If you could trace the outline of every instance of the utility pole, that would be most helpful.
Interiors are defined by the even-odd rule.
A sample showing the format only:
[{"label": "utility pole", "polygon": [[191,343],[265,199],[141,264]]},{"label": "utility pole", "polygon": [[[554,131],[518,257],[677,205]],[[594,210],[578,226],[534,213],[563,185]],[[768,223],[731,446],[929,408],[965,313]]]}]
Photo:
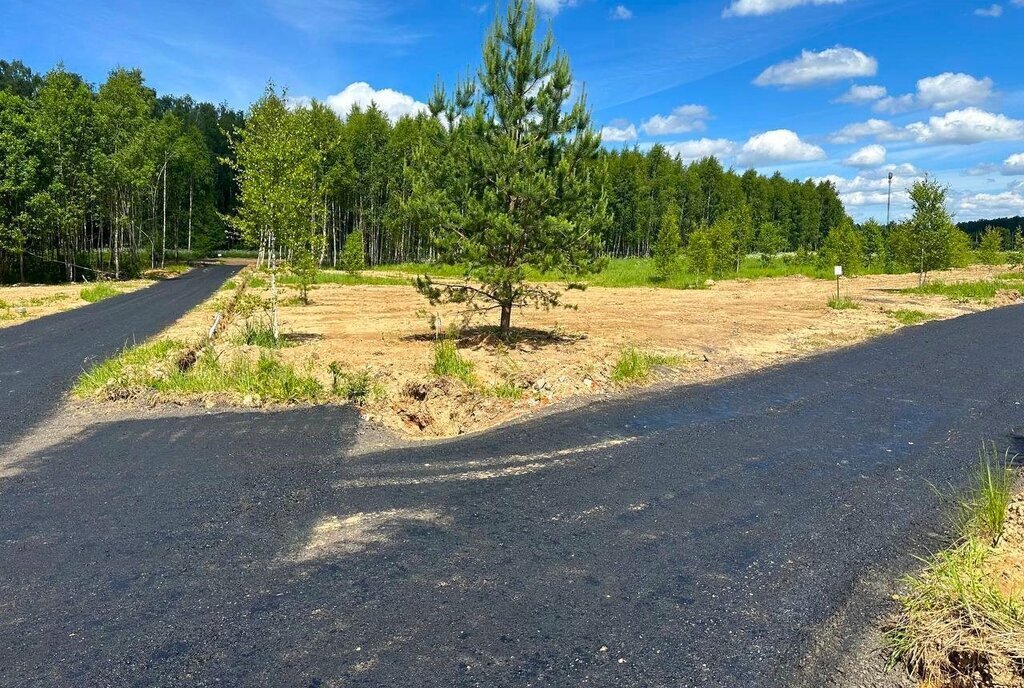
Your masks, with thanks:
[{"label": "utility pole", "polygon": [[887,219],[886,226],[887,232],[890,228],[891,222],[891,192],[894,173],[890,171],[888,174],[888,185],[887,208]]}]

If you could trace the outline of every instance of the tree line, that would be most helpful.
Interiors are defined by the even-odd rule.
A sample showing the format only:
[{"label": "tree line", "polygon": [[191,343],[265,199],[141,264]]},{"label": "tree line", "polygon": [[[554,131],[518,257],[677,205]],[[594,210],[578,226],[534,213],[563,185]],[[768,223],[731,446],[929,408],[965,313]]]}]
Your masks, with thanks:
[{"label": "tree line", "polygon": [[222,105],[195,102],[189,97],[156,96],[139,70],[114,69],[97,88],[60,65],[41,76],[19,62],[0,61],[0,281],[50,281],[132,277],[181,253],[201,253],[224,243],[226,225],[222,218],[235,212],[237,191],[231,167],[221,159],[230,153],[227,133],[243,125],[243,114]]}]

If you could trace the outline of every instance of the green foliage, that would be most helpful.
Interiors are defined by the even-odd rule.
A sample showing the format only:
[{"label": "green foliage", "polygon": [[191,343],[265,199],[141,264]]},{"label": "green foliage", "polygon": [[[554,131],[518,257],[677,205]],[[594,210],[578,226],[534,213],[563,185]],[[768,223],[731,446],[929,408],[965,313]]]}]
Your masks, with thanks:
[{"label": "green foliage", "polygon": [[458,350],[456,343],[452,338],[444,337],[436,342],[434,348],[434,359],[432,372],[439,377],[446,377],[459,379],[469,384],[473,384],[473,366],[471,362],[464,359]]},{"label": "green foliage", "polygon": [[994,443],[986,443],[979,449],[977,466],[967,493],[961,501],[960,508],[960,524],[962,532],[971,534],[984,539],[994,546],[998,544],[1004,533],[1008,508],[1013,496],[1014,483],[1013,460],[1008,450],[1000,453]]},{"label": "green foliage", "polygon": [[943,296],[956,300],[980,300],[985,301],[994,298],[1000,291],[1009,290],[1014,290],[1021,294],[1021,287],[1012,287],[1004,282],[993,280],[980,280],[982,281],[953,283],[933,282],[917,287],[902,290],[902,293]]},{"label": "green foliage", "polygon": [[517,385],[511,380],[505,380],[494,384],[487,390],[490,395],[500,399],[515,401],[520,400],[523,396],[523,389]]},{"label": "green foliage", "polygon": [[653,248],[653,257],[657,274],[661,280],[666,280],[677,270],[681,251],[681,238],[679,226],[679,208],[671,205],[665,212],[661,220],[661,224],[656,243]]},{"label": "green foliage", "polygon": [[847,297],[838,297],[832,296],[828,302],[828,307],[834,310],[848,310],[859,309],[860,305],[852,299]]},{"label": "green foliage", "polygon": [[934,319],[936,315],[913,309],[899,309],[886,312],[901,324],[909,326],[916,325]]},{"label": "green foliage", "polygon": [[755,247],[761,257],[762,263],[765,267],[770,266],[775,256],[787,250],[788,246],[788,238],[782,225],[775,222],[766,222],[758,229]]},{"label": "green foliage", "polygon": [[846,275],[855,275],[863,271],[863,247],[861,238],[850,219],[845,216],[842,221],[829,232],[822,246],[819,256],[823,269],[827,269],[837,266],[842,266]]},{"label": "green foliage", "polygon": [[929,271],[968,265],[970,258],[970,238],[955,226],[946,208],[947,188],[936,181],[925,179],[914,183],[909,192],[914,210],[913,219],[895,226],[889,236],[888,251],[894,264],[920,273],[922,284]]},{"label": "green foliage", "polygon": [[80,292],[80,298],[85,301],[92,303],[116,296],[123,293],[118,289],[105,282],[101,282],[89,287],[83,288]]},{"label": "green foliage", "polygon": [[265,318],[260,318],[254,319],[250,318],[243,323],[239,332],[236,338],[236,342],[243,345],[257,346],[272,349],[279,348],[285,344],[285,340],[279,338],[275,338],[272,326]]},{"label": "green foliage", "polygon": [[696,230],[690,234],[686,250],[686,256],[690,269],[697,275],[697,282],[701,284],[708,279],[715,270],[716,256],[710,233],[706,226]]},{"label": "green foliage", "polygon": [[364,238],[362,230],[357,229],[349,234],[346,238],[341,258],[341,268],[352,275],[356,275],[366,267],[364,248]]},{"label": "green foliage", "polygon": [[600,138],[593,130],[585,98],[568,105],[573,82],[567,56],[555,52],[552,35],[538,40],[536,6],[523,0],[510,0],[505,18],[496,20],[486,40],[477,83],[459,83],[450,97],[440,84],[430,102],[432,114],[449,129],[441,150],[420,150],[409,170],[412,192],[403,209],[413,223],[430,226],[439,262],[466,264],[465,280],[440,283],[425,275],[417,280],[417,287],[432,303],[459,302],[470,308],[497,308],[500,312],[500,332],[509,335],[512,309],[532,305],[545,308],[560,305],[560,290],[526,282],[525,271],[529,266],[546,272],[561,271],[570,279],[601,269],[601,234],[610,221],[604,189],[595,164],[600,154]]},{"label": "green foliage", "polygon": [[337,361],[331,363],[329,368],[332,375],[332,389],[335,395],[359,406],[364,405],[383,395],[383,390],[376,384],[371,370],[363,369],[356,371],[349,371]]},{"label": "green foliage", "polygon": [[81,397],[97,396],[109,399],[129,399],[148,393],[155,393],[174,399],[186,399],[221,394],[242,398],[249,397],[254,403],[317,403],[327,399],[321,384],[311,375],[300,372],[265,351],[255,361],[241,354],[226,362],[209,349],[205,349],[197,355],[191,365],[184,365],[182,357],[186,350],[184,343],[176,340],[159,340],[131,348],[83,373],[74,389],[74,393]]},{"label": "green foliage", "polygon": [[981,235],[977,252],[979,261],[984,264],[989,265],[996,265],[1004,262],[1004,257],[1002,253],[1003,247],[1003,234],[1001,230],[990,227]]},{"label": "green foliage", "polygon": [[674,365],[678,359],[674,357],[657,354],[640,350],[634,347],[629,347],[622,351],[612,371],[611,380],[616,383],[621,384],[640,382],[647,380],[651,376],[654,367],[661,365]]},{"label": "green foliage", "polygon": [[[315,278],[315,284],[333,284],[353,286],[358,285],[397,285],[408,286],[411,280],[385,276],[357,274],[332,270],[319,270]],[[280,282],[287,285],[298,284],[298,278],[293,275],[286,275],[281,278]]]}]

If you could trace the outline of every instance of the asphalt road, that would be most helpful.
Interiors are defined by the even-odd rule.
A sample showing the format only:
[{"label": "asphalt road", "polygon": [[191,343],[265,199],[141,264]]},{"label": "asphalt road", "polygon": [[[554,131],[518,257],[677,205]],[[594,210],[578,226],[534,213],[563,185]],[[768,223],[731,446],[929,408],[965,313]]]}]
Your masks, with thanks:
[{"label": "asphalt road", "polygon": [[870,601],[852,597],[866,577],[899,571],[941,521],[930,483],[962,483],[983,438],[1006,443],[1021,418],[1024,308],[1011,307],[907,329],[865,345],[725,382],[615,399],[454,441],[377,451],[356,451],[358,419],[349,408],[198,414],[105,421],[45,442],[18,460],[0,483],[0,686],[757,686],[826,685],[849,618]]},{"label": "asphalt road", "polygon": [[176,279],[159,282],[147,288],[55,315],[0,329],[0,447],[25,433],[54,410],[77,376],[96,361],[109,357],[125,346],[143,341],[173,323],[177,318],[206,299],[240,268],[216,265],[199,267]]}]

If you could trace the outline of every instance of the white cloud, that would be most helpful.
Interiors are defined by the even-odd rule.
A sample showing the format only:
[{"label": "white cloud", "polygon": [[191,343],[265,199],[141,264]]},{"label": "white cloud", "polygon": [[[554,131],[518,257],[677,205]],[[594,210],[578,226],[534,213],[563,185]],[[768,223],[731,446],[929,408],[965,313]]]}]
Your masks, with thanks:
[{"label": "white cloud", "polygon": [[699,105],[684,105],[674,109],[670,115],[655,115],[642,124],[642,128],[647,135],[656,136],[670,134],[685,133],[693,131],[703,131],[706,127],[706,120],[711,116],[707,107]]},{"label": "white cloud", "polygon": [[1016,175],[1024,175],[1024,153],[1018,153],[1010,156],[1005,160],[1002,166],[1002,173],[1009,176]]},{"label": "white cloud", "polygon": [[753,82],[759,86],[801,87],[849,78],[875,76],[879,67],[876,59],[858,50],[837,45],[819,52],[804,50],[799,58],[774,65],[767,68]]},{"label": "white cloud", "polygon": [[[356,82],[349,85],[339,93],[326,97],[325,104],[341,117],[346,117],[354,105],[366,110],[373,102],[393,123],[404,116],[414,116],[419,113],[428,111],[427,105],[406,94],[388,88],[377,90],[365,82]],[[304,100],[300,98],[295,101]]]},{"label": "white cloud", "polygon": [[802,6],[814,5],[814,6],[843,4],[846,0],[734,0],[723,12],[723,16],[729,17],[740,16],[762,16]]},{"label": "white cloud", "polygon": [[803,141],[795,132],[785,129],[779,129],[765,132],[752,137],[742,146],[737,157],[737,161],[744,165],[757,165],[769,163],[791,162],[820,160],[826,157],[825,151],[820,147]]},{"label": "white cloud", "polygon": [[1001,114],[994,114],[972,107],[951,112],[944,115],[931,117],[928,122],[916,122],[907,126],[905,130],[912,134],[919,143],[942,144],[968,144],[986,141],[1024,139],[1024,121],[1011,119]]},{"label": "white cloud", "polygon": [[737,144],[727,139],[713,139],[704,138],[700,139],[673,143],[664,145],[670,155],[680,157],[685,163],[713,156],[719,158],[730,157],[736,153]]},{"label": "white cloud", "polygon": [[847,92],[834,101],[840,103],[862,104],[872,102],[883,98],[887,95],[887,91],[885,87],[877,85],[852,85]]},{"label": "white cloud", "polygon": [[603,127],[601,131],[602,140],[606,142],[626,142],[636,140],[638,135],[636,125],[626,122],[614,122],[609,125]]},{"label": "white cloud", "polygon": [[883,146],[878,144],[872,144],[859,149],[843,160],[843,164],[851,167],[868,168],[882,166],[885,162],[887,153],[887,149]]},{"label": "white cloud", "polygon": [[898,114],[908,112],[916,109],[916,102],[913,94],[905,94],[898,96],[891,96],[878,100],[872,108],[876,112],[887,114]]},{"label": "white cloud", "polygon": [[984,176],[996,174],[1000,171],[1000,166],[992,163],[980,163],[962,171],[967,176]]},{"label": "white cloud", "polygon": [[891,190],[891,198],[894,209],[909,205],[909,195],[906,189],[915,181],[924,177],[913,165],[905,164],[902,165],[890,165],[871,170],[860,171],[854,178],[847,178],[836,175],[829,175],[814,181],[831,181],[835,186],[841,199],[847,207],[880,206],[884,207],[889,199],[889,185],[888,174],[891,170],[895,175]]},{"label": "white cloud", "polygon": [[916,93],[884,98],[876,102],[874,109],[880,113],[897,114],[921,108],[928,108],[945,111],[964,105],[977,105],[983,103],[991,97],[994,83],[988,76],[980,79],[964,73],[946,72],[935,76],[923,78],[916,83]]},{"label": "white cloud", "polygon": [[1002,6],[998,4],[992,4],[991,6],[979,8],[974,11],[974,14],[978,16],[992,18],[997,18],[1002,16],[1003,12]]},{"label": "white cloud", "polygon": [[615,20],[621,20],[623,21],[632,19],[635,15],[633,13],[627,6],[619,4],[611,12],[611,18]]},{"label": "white cloud", "polygon": [[924,78],[917,82],[917,99],[924,106],[939,110],[945,110],[962,105],[976,105],[984,102],[992,95],[993,83],[992,79],[987,77],[979,79],[967,74],[946,72],[936,76]]},{"label": "white cloud", "polygon": [[963,213],[981,217],[988,217],[1008,215],[1018,215],[1024,213],[1024,194],[1019,190],[1008,190],[997,194],[983,193],[966,194],[960,199],[959,208]]},{"label": "white cloud", "polygon": [[909,138],[908,133],[885,120],[877,119],[870,119],[864,122],[851,124],[830,135],[829,140],[834,143],[841,144],[850,144],[864,138],[873,137],[880,141],[897,141]]},{"label": "white cloud", "polygon": [[541,12],[551,15],[557,15],[562,9],[575,6],[577,5],[578,0],[536,0],[536,5]]}]

